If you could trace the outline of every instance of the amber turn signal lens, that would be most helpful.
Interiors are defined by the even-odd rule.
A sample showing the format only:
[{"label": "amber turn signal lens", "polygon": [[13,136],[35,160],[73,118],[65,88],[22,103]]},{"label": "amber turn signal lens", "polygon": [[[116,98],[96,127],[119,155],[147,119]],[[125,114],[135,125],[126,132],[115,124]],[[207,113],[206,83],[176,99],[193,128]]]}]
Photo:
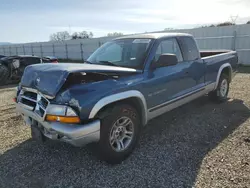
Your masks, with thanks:
[{"label": "amber turn signal lens", "polygon": [[46,115],[46,120],[49,121],[55,122],[70,123],[75,123],[73,124],[78,123],[80,123],[80,121],[79,117],[75,116],[67,116],[69,117],[65,116],[61,116],[51,115]]}]

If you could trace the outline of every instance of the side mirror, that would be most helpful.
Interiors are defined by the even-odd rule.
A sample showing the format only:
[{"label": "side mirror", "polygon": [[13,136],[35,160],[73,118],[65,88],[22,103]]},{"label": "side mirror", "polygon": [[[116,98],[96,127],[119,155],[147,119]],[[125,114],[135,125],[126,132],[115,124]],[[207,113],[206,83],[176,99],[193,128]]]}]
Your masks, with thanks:
[{"label": "side mirror", "polygon": [[159,59],[155,62],[154,63],[153,67],[155,68],[164,67],[176,65],[178,62],[176,55],[172,54],[169,54],[168,53],[160,55]]}]

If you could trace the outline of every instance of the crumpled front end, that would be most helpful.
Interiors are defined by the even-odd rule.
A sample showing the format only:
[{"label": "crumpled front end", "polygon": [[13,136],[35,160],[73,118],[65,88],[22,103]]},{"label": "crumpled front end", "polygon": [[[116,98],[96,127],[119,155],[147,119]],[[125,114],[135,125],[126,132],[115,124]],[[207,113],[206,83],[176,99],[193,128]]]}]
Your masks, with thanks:
[{"label": "crumpled front end", "polygon": [[33,65],[26,68],[19,87],[18,95],[16,100],[17,104],[17,111],[22,114],[26,123],[31,126],[32,132],[34,136],[39,138],[44,136],[50,139],[64,141],[72,144],[76,146],[81,146],[91,142],[95,142],[99,141],[100,133],[100,121],[93,118],[89,119],[89,114],[95,103],[110,93],[113,88],[119,89],[126,82],[118,82],[117,80],[121,77],[137,73],[137,70],[119,67],[83,64],[42,64],[40,65]]},{"label": "crumpled front end", "polygon": [[[50,102],[44,95],[39,92],[32,89],[22,89],[19,93],[17,98],[16,109],[23,117],[26,123],[33,129],[39,130],[40,133],[45,137],[50,139],[55,140],[66,142],[71,144],[75,146],[83,146],[89,143],[98,142],[100,137],[100,121],[96,120],[86,123],[79,122],[75,122],[74,117],[76,120],[77,114],[69,106],[63,105],[58,105],[50,104]],[[50,117],[50,119],[47,118]]]},{"label": "crumpled front end", "polygon": [[119,67],[105,66],[100,65],[80,64],[71,64],[63,63],[61,64],[40,64],[28,66],[25,70],[20,83],[22,87],[32,88],[37,90],[44,94],[53,98],[57,95],[58,92],[65,88],[73,85],[82,84],[101,81],[102,80],[112,79],[116,79],[118,75],[136,74],[137,70],[133,69]]}]

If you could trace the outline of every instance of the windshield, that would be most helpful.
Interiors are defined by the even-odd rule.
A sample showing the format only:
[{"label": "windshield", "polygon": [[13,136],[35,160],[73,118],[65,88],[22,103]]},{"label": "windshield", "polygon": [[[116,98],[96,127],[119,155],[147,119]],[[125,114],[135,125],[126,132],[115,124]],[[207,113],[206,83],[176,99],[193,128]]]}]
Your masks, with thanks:
[{"label": "windshield", "polygon": [[99,48],[89,57],[87,61],[88,63],[97,64],[108,65],[125,67],[138,69],[142,69],[147,52],[152,40],[150,39],[123,39],[119,40],[116,40],[109,42],[106,43]]}]

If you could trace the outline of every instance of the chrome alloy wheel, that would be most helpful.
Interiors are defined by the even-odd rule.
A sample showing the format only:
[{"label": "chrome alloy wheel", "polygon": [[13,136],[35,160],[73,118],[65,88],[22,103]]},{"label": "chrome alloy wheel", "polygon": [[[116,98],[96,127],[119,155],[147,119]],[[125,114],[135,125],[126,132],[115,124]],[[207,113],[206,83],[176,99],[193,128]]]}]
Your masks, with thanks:
[{"label": "chrome alloy wheel", "polygon": [[128,148],[133,138],[134,134],[134,125],[132,121],[129,117],[124,117],[126,116],[119,118],[113,125],[111,129],[110,135],[109,139],[111,147],[117,152],[119,152],[123,151]]},{"label": "chrome alloy wheel", "polygon": [[220,93],[222,97],[225,97],[227,93],[228,89],[228,81],[225,79],[223,79],[220,86]]}]

